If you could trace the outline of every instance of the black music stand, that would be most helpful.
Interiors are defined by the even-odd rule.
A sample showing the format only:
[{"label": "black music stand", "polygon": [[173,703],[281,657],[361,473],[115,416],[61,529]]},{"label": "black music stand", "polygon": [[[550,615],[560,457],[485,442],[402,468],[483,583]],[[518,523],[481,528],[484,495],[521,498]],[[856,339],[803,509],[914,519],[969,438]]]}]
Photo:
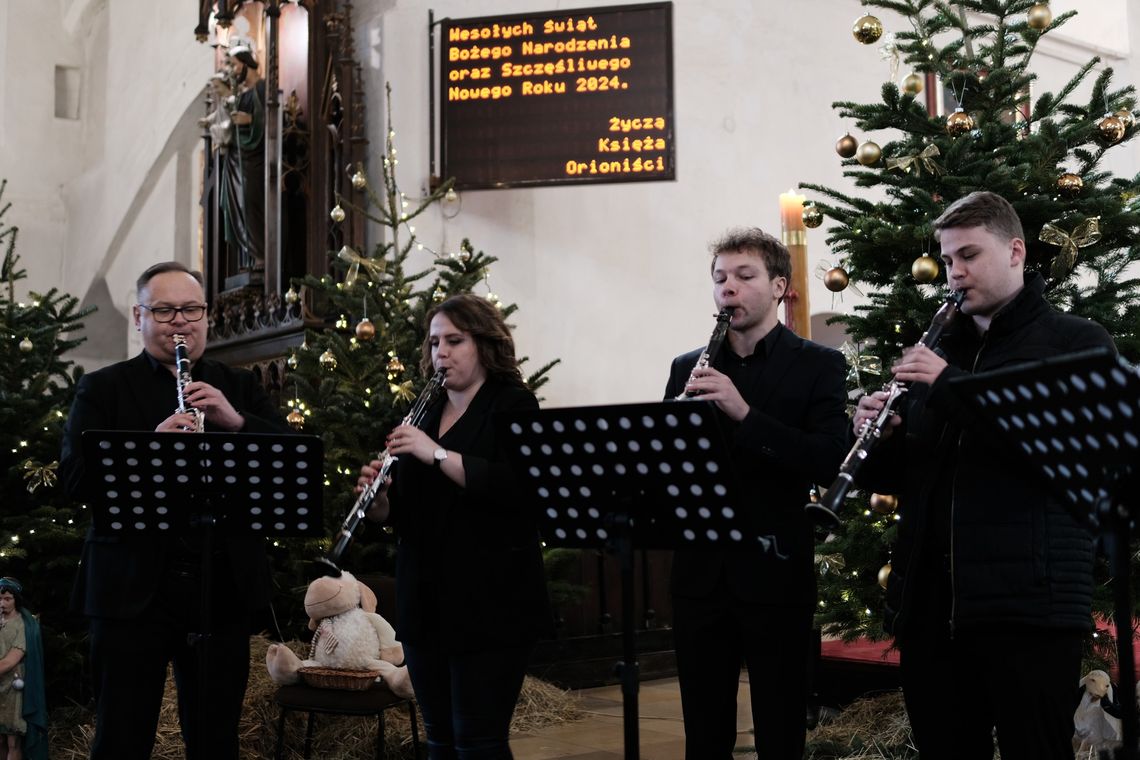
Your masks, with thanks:
[{"label": "black music stand", "polygon": [[544,541],[553,545],[609,549],[620,556],[622,586],[623,660],[616,666],[622,682],[625,758],[639,758],[638,715],[639,672],[634,633],[634,549],[721,548],[760,548],[782,559],[774,536],[759,535],[752,525],[752,511],[746,512],[712,403],[687,401],[537,410],[502,415],[499,432],[523,492],[534,497]]},{"label": "black music stand", "polygon": [[201,543],[200,632],[188,634],[189,643],[198,648],[200,696],[198,710],[204,720],[210,670],[207,656],[212,629],[211,609],[213,540],[215,531],[280,536],[322,536],[323,446],[320,437],[309,435],[229,433],[165,433],[130,431],[87,430],[82,435],[86,474],[92,495],[94,533],[115,536],[138,534],[181,535],[196,533]]},{"label": "black music stand", "polygon": [[1119,675],[1119,700],[1122,710],[1123,746],[1115,752],[1118,760],[1136,759],[1140,729],[1137,716],[1132,631],[1129,540],[1136,527],[1136,482],[1140,472],[1140,371],[1107,349],[1095,349],[952,380],[950,385],[970,410],[1000,433],[1041,473],[1051,491],[1068,506],[1076,518],[1099,534],[1114,576],[1114,620],[1116,629]]}]

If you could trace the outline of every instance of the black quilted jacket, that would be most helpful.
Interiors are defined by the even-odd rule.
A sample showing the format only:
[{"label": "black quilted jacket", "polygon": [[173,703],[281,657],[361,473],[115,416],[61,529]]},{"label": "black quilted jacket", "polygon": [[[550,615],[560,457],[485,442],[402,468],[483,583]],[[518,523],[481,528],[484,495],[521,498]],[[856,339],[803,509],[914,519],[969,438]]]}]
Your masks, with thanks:
[{"label": "black quilted jacket", "polygon": [[929,566],[936,542],[930,514],[949,509],[949,564],[952,604],[948,611],[952,631],[999,626],[1088,630],[1091,626],[1093,539],[1074,514],[1047,493],[1034,469],[980,422],[969,420],[947,383],[952,378],[1102,346],[1113,347],[1111,336],[1094,322],[1055,311],[1043,298],[1043,278],[1034,273],[1026,275],[1026,286],[1013,301],[996,314],[987,333],[979,337],[971,320],[961,315],[939,344],[950,365],[932,386],[916,385],[910,391],[903,425],[868,459],[859,483],[878,492],[900,494],[898,533],[888,586],[885,627],[897,637],[906,635],[909,612],[920,594],[930,594],[926,573],[910,572],[922,560]]}]

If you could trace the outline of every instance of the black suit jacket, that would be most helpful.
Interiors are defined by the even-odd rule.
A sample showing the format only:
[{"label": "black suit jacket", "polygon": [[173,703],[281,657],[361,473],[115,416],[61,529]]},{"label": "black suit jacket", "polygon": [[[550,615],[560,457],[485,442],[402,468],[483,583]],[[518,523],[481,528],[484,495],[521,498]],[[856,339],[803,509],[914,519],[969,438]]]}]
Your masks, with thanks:
[{"label": "black suit jacket", "polygon": [[[87,499],[99,485],[86,482],[81,435],[86,429],[151,431],[177,407],[176,383],[171,372],[143,353],[133,358],[82,376],[64,430],[60,467],[61,479],[72,498]],[[104,536],[88,531],[72,603],[74,611],[91,616],[125,619],[140,615],[152,600],[182,539],[172,536]],[[218,388],[247,422],[241,432],[287,434],[290,430],[251,372],[204,359],[195,364],[191,376]],[[263,537],[218,535],[214,545],[226,556],[232,577],[215,578],[215,587],[240,596],[247,610],[256,610],[268,604],[271,588]]]},{"label": "black suit jacket", "polygon": [[[814,604],[813,530],[804,510],[812,483],[830,484],[846,452],[845,361],[839,352],[800,338],[780,324],[775,340],[752,387],[738,388],[752,409],[740,424],[719,413],[741,488],[758,533],[775,536],[779,551],[789,559],[780,560],[758,548],[737,550],[678,550],[673,556],[672,587],[674,595],[695,598],[705,597],[724,585],[737,600],[774,605]],[[682,391],[703,348],[674,358],[665,396],[669,400]],[[723,371],[724,350],[712,366]]]},{"label": "black suit jacket", "polygon": [[391,493],[392,521],[397,529],[397,628],[399,640],[413,644],[428,644],[457,652],[526,644],[553,632],[533,503],[520,497],[495,425],[498,412],[537,409],[537,400],[528,389],[488,378],[473,398],[467,410],[441,438],[438,434],[443,403],[436,404],[424,419],[423,430],[443,447],[462,454],[467,487],[461,488],[436,468],[407,455],[398,458]]}]

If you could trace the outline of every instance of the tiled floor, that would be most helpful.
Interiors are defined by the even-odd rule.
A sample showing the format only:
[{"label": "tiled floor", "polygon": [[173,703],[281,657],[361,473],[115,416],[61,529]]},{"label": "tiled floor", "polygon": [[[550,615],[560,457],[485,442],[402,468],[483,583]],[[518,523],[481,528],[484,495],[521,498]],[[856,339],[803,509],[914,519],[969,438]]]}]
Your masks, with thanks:
[{"label": "tiled floor", "polygon": [[[516,760],[618,760],[624,757],[623,713],[621,687],[616,685],[580,691],[580,706],[587,715],[584,720],[512,737],[511,748]],[[684,760],[684,731],[677,679],[642,682],[638,695],[639,705],[639,746],[641,760]],[[742,677],[738,700],[738,736],[736,753],[743,760],[755,755],[748,750],[753,746],[750,704],[746,672]]]}]

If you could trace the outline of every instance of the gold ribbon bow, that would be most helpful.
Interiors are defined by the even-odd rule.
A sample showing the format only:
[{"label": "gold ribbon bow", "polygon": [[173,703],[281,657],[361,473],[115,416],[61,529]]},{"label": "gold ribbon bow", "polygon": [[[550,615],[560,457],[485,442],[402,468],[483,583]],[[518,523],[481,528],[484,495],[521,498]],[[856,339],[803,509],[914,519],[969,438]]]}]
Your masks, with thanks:
[{"label": "gold ribbon bow", "polygon": [[1053,261],[1050,272],[1053,279],[1059,280],[1065,277],[1074,267],[1079,249],[1095,244],[1101,239],[1100,216],[1088,218],[1076,226],[1071,235],[1052,223],[1045,223],[1039,235],[1039,240],[1048,244],[1060,246],[1061,250]]},{"label": "gold ribbon bow", "polygon": [[360,268],[364,267],[368,277],[374,282],[378,283],[388,281],[392,279],[385,271],[385,261],[367,258],[360,255],[349,246],[345,244],[338,253],[337,258],[350,264],[343,284],[345,288],[351,288],[354,284],[359,275]]},{"label": "gold ribbon bow", "polygon": [[412,386],[413,384],[411,380],[407,380],[401,383],[390,383],[390,391],[396,401],[406,402],[412,401],[417,397]]},{"label": "gold ribbon bow", "polygon": [[876,375],[882,375],[882,363],[879,357],[863,354],[859,345],[854,344],[847,340],[839,348],[846,360],[848,367],[847,380],[863,388],[860,372]]},{"label": "gold ribbon bow", "polygon": [[846,558],[840,553],[834,553],[832,554],[816,555],[815,559],[821,576],[826,576],[830,571],[840,572],[846,567]]},{"label": "gold ribbon bow", "polygon": [[41,485],[47,488],[53,487],[57,479],[58,461],[54,461],[46,465],[42,465],[35,460],[29,459],[23,462],[24,477],[27,482],[27,490],[33,493]]},{"label": "gold ribbon bow", "polygon": [[910,172],[913,166],[916,176],[921,176],[923,167],[934,176],[940,175],[944,170],[934,161],[934,157],[939,156],[940,152],[936,145],[931,144],[918,153],[897,158],[890,158],[885,162],[888,169],[898,169],[905,172]]}]

